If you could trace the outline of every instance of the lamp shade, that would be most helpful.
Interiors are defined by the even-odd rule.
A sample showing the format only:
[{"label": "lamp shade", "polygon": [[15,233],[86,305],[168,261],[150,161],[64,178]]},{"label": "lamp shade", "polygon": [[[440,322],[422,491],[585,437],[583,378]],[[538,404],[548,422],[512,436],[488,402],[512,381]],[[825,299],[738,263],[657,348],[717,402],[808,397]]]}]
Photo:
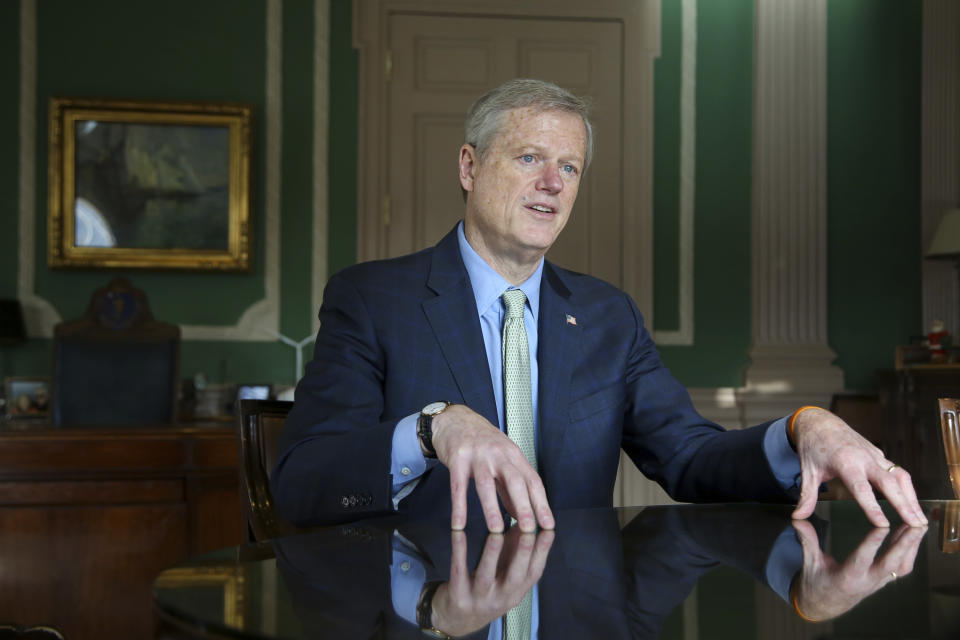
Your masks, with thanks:
[{"label": "lamp shade", "polygon": [[0,344],[13,344],[25,341],[27,337],[25,325],[21,305],[18,299],[0,299]]},{"label": "lamp shade", "polygon": [[960,209],[954,209],[946,212],[941,219],[926,255],[927,259],[960,259]]}]

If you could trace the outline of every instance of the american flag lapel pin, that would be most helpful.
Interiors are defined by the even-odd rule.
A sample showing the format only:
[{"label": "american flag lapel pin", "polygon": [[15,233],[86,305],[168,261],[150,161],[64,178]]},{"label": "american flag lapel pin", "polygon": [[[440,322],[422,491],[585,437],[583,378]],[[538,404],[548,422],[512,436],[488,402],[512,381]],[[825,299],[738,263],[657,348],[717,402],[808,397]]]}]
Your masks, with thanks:
[{"label": "american flag lapel pin", "polygon": [[569,314],[566,314],[566,323],[575,326],[577,325],[577,321],[575,317]]}]

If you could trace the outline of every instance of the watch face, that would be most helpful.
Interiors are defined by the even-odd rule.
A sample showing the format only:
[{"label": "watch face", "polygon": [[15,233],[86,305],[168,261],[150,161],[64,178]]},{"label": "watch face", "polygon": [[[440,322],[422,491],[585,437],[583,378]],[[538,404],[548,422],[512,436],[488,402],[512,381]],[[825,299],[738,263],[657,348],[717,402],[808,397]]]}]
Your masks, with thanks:
[{"label": "watch face", "polygon": [[422,413],[428,415],[432,416],[437,414],[447,407],[449,403],[441,401],[435,402],[429,404],[423,408]]}]

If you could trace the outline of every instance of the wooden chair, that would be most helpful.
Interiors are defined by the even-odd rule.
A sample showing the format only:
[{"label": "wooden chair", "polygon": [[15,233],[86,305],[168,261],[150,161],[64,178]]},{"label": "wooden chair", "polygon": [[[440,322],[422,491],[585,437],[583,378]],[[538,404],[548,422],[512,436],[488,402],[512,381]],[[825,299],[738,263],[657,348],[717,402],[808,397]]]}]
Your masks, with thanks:
[{"label": "wooden chair", "polygon": [[938,402],[939,407],[941,430],[944,449],[944,458],[946,465],[946,471],[951,482],[954,498],[960,501],[960,421],[958,417],[960,413],[960,400],[953,398],[940,398]]},{"label": "wooden chair", "polygon": [[101,426],[171,424],[175,420],[178,389],[180,329],[177,325],[156,321],[153,317],[145,293],[123,278],[117,278],[93,293],[85,315],[78,320],[60,323],[54,327],[53,347],[54,355],[52,398],[53,420],[57,426],[90,425]]},{"label": "wooden chair", "polygon": [[269,477],[278,456],[278,440],[288,413],[293,406],[292,402],[286,401],[242,399],[239,403],[240,475],[243,494],[246,498],[243,502],[248,529],[254,541],[262,541],[294,533],[299,530],[275,514],[269,483]]},{"label": "wooden chair", "polygon": [[64,634],[54,627],[46,625],[25,626],[21,625],[0,624],[0,640],[65,640]]}]

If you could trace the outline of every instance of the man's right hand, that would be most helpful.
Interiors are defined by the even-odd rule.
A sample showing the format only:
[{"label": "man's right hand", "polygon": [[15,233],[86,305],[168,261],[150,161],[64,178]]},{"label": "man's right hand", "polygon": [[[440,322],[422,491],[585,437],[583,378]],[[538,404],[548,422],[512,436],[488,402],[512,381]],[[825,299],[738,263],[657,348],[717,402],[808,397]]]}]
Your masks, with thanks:
[{"label": "man's right hand", "polygon": [[451,527],[455,530],[463,530],[467,519],[467,490],[472,477],[480,500],[488,530],[492,532],[504,531],[504,523],[498,502],[498,495],[509,513],[515,518],[521,531],[534,532],[538,523],[543,529],[552,529],[555,523],[541,478],[526,460],[520,448],[494,425],[465,405],[453,405],[434,418],[432,424],[433,436],[432,440],[438,459],[449,469],[452,504]]}]

